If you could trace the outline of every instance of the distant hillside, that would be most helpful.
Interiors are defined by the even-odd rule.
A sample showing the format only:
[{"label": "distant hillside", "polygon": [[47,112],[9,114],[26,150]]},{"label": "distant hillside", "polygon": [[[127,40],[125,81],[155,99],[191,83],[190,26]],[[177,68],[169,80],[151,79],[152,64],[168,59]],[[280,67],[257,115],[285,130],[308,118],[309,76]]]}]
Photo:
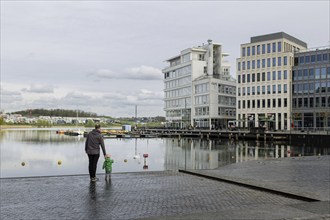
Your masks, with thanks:
[{"label": "distant hillside", "polygon": [[[51,110],[43,109],[30,109],[26,110],[14,112],[10,113],[12,114],[20,114],[23,116],[32,116],[36,117],[41,116],[49,116],[68,117],[76,117],[77,115],[77,110],[73,110],[57,109],[49,109]],[[99,116],[95,113],[90,112],[86,112],[78,110],[78,116],[81,117],[96,117]]]}]

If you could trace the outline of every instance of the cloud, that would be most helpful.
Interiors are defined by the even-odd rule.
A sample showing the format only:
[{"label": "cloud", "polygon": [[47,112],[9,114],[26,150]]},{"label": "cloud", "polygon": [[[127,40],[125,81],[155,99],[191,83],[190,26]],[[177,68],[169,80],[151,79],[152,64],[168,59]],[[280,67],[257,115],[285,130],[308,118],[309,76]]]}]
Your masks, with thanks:
[{"label": "cloud", "polygon": [[122,72],[117,72],[107,69],[100,69],[90,75],[97,77],[97,78],[110,79],[121,79],[142,80],[162,80],[163,76],[162,75],[162,71],[156,68],[148,66],[142,65],[138,67],[127,68]]},{"label": "cloud", "polygon": [[26,92],[33,93],[54,93],[54,87],[51,85],[38,85],[32,84],[31,83],[30,88],[24,88],[20,91]]},{"label": "cloud", "polygon": [[22,94],[20,92],[16,91],[12,91],[1,88],[1,107],[4,104],[8,104],[23,100]]}]

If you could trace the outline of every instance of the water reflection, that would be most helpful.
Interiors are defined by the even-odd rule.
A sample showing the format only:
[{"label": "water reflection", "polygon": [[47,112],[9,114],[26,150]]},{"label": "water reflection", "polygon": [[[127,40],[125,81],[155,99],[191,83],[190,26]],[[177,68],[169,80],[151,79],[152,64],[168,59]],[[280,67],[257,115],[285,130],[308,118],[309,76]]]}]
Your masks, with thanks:
[{"label": "water reflection", "polygon": [[[163,139],[156,138],[152,139],[105,139],[106,151],[111,154],[115,162],[113,165],[113,173],[126,172],[160,171],[165,170],[192,169],[214,169],[232,163],[240,163],[251,160],[318,155],[328,155],[330,146],[311,147],[304,144],[295,145],[282,142],[235,141],[226,139],[222,140],[206,140],[186,138],[175,139],[169,138]],[[78,138],[74,136],[68,136],[56,134],[55,130],[33,130],[8,130],[0,132],[1,150],[1,168],[0,177],[45,176],[57,175],[88,174],[88,158],[84,151],[84,138]],[[97,171],[99,173],[103,173],[102,166],[104,158],[100,158]],[[23,161],[25,165],[22,166]]]},{"label": "water reflection", "polygon": [[308,147],[303,144],[302,145],[295,145],[282,142],[271,142],[249,141],[220,140],[184,139],[166,139],[165,169],[214,169],[226,165],[234,163],[240,163],[251,160],[259,160],[280,158],[289,157],[309,156],[318,155],[326,155],[330,154],[329,147]]}]

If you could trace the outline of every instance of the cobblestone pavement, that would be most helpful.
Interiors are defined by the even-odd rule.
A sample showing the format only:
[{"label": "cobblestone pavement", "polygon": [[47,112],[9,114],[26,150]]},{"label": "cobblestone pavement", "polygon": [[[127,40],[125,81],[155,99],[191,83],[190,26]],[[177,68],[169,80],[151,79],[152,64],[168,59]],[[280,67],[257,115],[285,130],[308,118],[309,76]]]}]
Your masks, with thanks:
[{"label": "cobblestone pavement", "polygon": [[0,186],[1,198],[0,203],[1,213],[0,219],[99,219],[233,219],[330,219],[328,211],[329,202],[310,203],[248,188],[183,173],[168,171],[162,172],[152,172],[134,173],[112,174],[112,183],[106,183],[100,174],[100,181],[91,184],[88,175],[29,178],[1,179]]},{"label": "cobblestone pavement", "polygon": [[259,186],[283,192],[286,192],[323,201],[330,201],[330,155],[326,156],[320,156],[298,157],[273,159],[258,161],[256,160],[233,164],[214,170],[204,170],[192,171],[199,173],[209,175],[216,177],[235,181],[236,182],[248,183],[254,186]]}]

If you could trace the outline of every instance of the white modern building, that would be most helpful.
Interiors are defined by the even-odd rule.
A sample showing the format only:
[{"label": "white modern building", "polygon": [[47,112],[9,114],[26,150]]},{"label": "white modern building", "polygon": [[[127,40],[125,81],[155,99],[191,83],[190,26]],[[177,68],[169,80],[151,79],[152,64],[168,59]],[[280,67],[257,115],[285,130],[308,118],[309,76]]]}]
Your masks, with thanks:
[{"label": "white modern building", "polygon": [[169,66],[163,69],[164,79],[164,109],[166,113],[166,126],[176,128],[187,128],[191,126],[199,128],[222,128],[226,126],[228,120],[235,120],[236,114],[236,81],[230,75],[230,65],[228,61],[224,60],[228,54],[222,52],[222,45],[208,40],[207,44],[200,46],[189,48],[182,51],[177,55],[167,60]]},{"label": "white modern building", "polygon": [[292,70],[294,63],[294,52],[307,48],[307,44],[302,41],[283,32],[276,33],[252,37],[250,43],[241,44],[240,49],[240,56],[237,60],[237,118],[240,127],[264,127],[271,130],[290,130],[292,108],[291,104],[292,94]]}]

